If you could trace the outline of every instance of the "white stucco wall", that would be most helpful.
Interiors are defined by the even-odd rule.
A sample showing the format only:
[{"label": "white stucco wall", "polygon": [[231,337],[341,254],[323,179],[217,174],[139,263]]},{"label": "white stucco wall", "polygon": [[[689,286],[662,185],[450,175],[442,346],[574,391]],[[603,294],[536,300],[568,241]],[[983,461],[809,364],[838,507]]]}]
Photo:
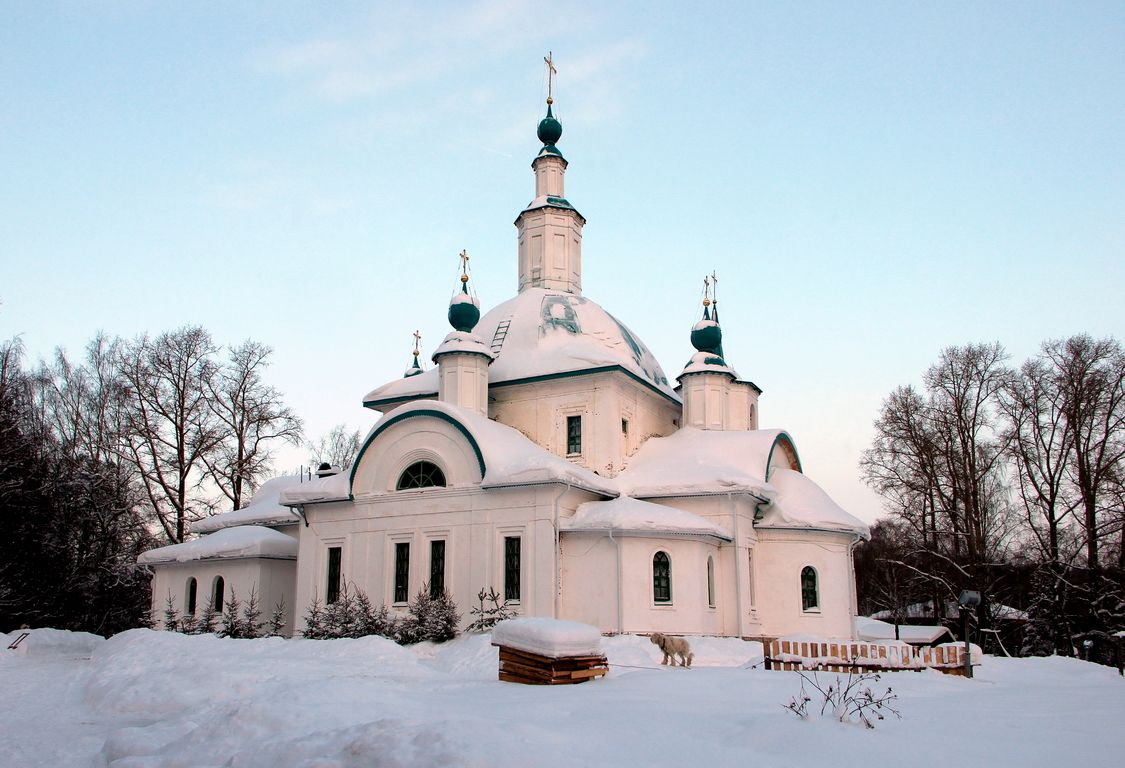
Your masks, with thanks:
[{"label": "white stucco wall", "polygon": [[259,558],[239,559],[217,559],[153,565],[153,616],[157,626],[162,622],[169,594],[180,615],[186,615],[188,579],[197,578],[197,596],[195,617],[201,616],[212,596],[216,578],[220,576],[225,580],[224,599],[229,601],[232,591],[243,605],[249,597],[252,589],[257,591],[263,621],[268,621],[278,603],[284,602],[285,635],[293,630],[297,601],[295,588],[297,565],[296,561]]},{"label": "white stucco wall", "polygon": [[[792,531],[762,528],[758,530],[759,545],[755,551],[757,608],[762,620],[762,632],[769,637],[797,633],[832,638],[847,638],[852,636],[852,619],[855,613],[854,579],[851,563],[851,546],[855,536],[849,534],[807,531]],[[805,565],[817,570],[819,594],[819,608],[810,612],[802,610],[800,574]]]},{"label": "white stucco wall", "polygon": [[[629,458],[648,437],[670,435],[677,427],[680,417],[680,406],[619,372],[605,373],[560,378],[520,385],[498,386],[491,389],[490,417],[516,429],[548,451],[608,477],[616,476],[626,465]],[[575,415],[582,417],[582,454],[567,455],[566,418]],[[628,432],[622,430],[622,420],[628,421]]]}]

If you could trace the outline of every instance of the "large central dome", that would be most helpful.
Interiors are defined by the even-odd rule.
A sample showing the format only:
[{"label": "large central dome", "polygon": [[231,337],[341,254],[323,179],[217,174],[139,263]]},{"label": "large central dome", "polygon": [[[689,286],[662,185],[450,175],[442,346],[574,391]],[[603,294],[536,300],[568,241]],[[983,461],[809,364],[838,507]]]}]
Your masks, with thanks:
[{"label": "large central dome", "polygon": [[[489,386],[537,378],[578,374],[599,369],[620,368],[673,400],[679,401],[656,359],[640,339],[622,323],[594,301],[568,292],[531,287],[489,311],[474,329],[474,334],[490,347],[495,359],[488,371]],[[438,390],[437,368],[419,375],[393,381],[369,393],[363,403],[370,407],[436,394]]]}]

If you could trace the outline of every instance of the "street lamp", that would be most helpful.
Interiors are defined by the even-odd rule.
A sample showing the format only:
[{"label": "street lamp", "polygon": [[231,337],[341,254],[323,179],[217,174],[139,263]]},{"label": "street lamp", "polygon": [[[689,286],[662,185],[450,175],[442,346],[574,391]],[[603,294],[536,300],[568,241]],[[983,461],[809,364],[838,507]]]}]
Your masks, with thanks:
[{"label": "street lamp", "polygon": [[981,595],[979,591],[969,590],[963,590],[960,594],[958,601],[962,623],[962,631],[964,643],[964,675],[969,678],[973,677],[969,636],[969,624],[968,620],[969,609],[981,605]]}]

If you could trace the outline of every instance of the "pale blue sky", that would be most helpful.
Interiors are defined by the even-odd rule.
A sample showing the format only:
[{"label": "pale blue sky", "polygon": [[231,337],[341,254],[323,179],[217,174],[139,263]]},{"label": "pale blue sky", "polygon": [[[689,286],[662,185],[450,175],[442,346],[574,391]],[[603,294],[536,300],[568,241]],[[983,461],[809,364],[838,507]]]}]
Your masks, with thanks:
[{"label": "pale blue sky", "polygon": [[272,379],[317,435],[341,420],[366,430],[376,416],[359,405],[363,395],[407,366],[413,329],[421,328],[426,359],[448,329],[444,315],[461,248],[468,248],[484,310],[516,292],[515,216],[534,194],[530,169],[546,89],[542,55],[554,50],[569,198],[585,216],[584,289],[644,339],[672,377],[688,358],[701,276],[718,270],[728,361],[763,388],[762,424],[791,430],[809,473],[850,510],[871,520],[879,504],[859,483],[856,465],[883,397],[898,384],[916,382],[944,345],[999,340],[1020,360],[1045,339],[1079,332],[1125,334],[1125,4],[1115,3],[732,3],[687,10],[685,3],[262,4],[0,3],[0,337],[21,334],[33,358],[61,344],[76,354],[97,329],[128,336],[197,322],[224,344],[251,337],[276,348]]}]

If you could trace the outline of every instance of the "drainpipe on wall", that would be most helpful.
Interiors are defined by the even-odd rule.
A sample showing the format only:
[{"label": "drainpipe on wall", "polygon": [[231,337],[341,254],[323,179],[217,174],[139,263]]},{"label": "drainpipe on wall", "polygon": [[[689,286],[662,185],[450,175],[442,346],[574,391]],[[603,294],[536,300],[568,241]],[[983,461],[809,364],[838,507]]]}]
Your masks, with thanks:
[{"label": "drainpipe on wall", "polygon": [[736,613],[737,619],[736,627],[739,638],[745,637],[744,626],[744,610],[741,585],[741,567],[739,553],[740,538],[739,533],[739,521],[737,511],[733,501],[733,495],[728,492],[728,501],[732,512],[734,524],[734,570],[737,607]]},{"label": "drainpipe on wall", "polygon": [[[854,567],[854,549],[862,540],[862,536],[855,533],[855,538],[849,547],[849,577],[851,604],[851,614],[853,618],[858,615],[858,605],[855,568]],[[898,635],[897,617],[896,619],[896,638]],[[852,635],[855,635],[854,621],[853,620]]]},{"label": "drainpipe on wall", "polygon": [[553,501],[554,554],[554,585],[553,618],[560,619],[561,591],[561,576],[559,551],[560,547],[559,514],[559,503],[561,499],[571,488],[571,484],[567,482],[565,487]]},{"label": "drainpipe on wall", "polygon": [[614,538],[612,529],[607,530],[610,541],[614,543],[616,552],[617,588],[616,602],[617,612],[617,634],[623,634],[623,594],[622,571],[622,565],[620,545],[620,541]]}]

